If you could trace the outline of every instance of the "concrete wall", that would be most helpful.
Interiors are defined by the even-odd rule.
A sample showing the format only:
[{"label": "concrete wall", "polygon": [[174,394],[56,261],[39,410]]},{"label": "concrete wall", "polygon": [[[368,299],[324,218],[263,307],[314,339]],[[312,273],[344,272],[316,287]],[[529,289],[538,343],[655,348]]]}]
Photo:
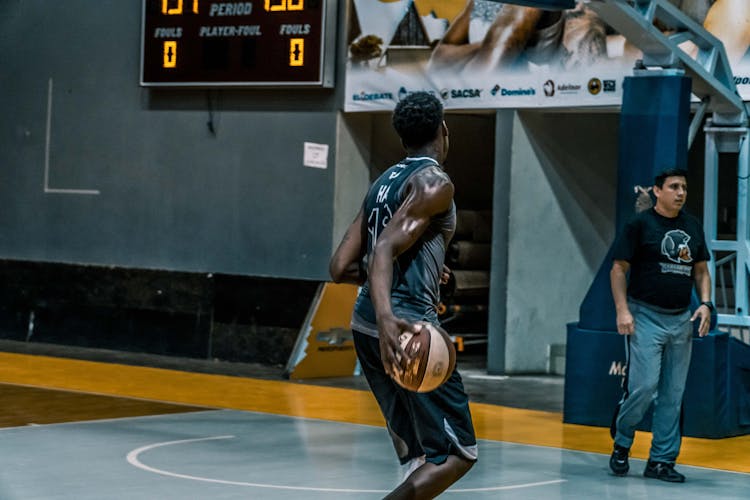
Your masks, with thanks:
[{"label": "concrete wall", "polygon": [[[260,90],[143,89],[139,85],[141,1],[109,0],[7,0],[0,3],[0,56],[3,62],[0,96],[4,117],[0,129],[0,259],[61,263],[99,264],[116,267],[325,280],[331,250],[355,215],[370,179],[404,155],[387,114],[340,114],[345,44],[338,44],[337,89]],[[501,125],[494,113],[450,114],[451,152],[446,166],[457,187],[456,201],[459,209],[489,210],[503,196],[507,202],[507,220],[496,221],[493,257],[507,259],[507,270],[492,276],[492,289],[499,287],[505,315],[497,320],[506,345],[498,352],[508,372],[544,372],[548,344],[564,343],[565,323],[578,319],[578,307],[612,238],[617,149],[617,114],[528,112],[504,112]],[[322,170],[302,166],[302,145],[305,141],[329,144],[329,168]],[[339,2],[338,32],[343,34],[345,2]],[[492,182],[500,171],[502,184]]]},{"label": "concrete wall", "polygon": [[508,258],[505,368],[507,372],[542,372],[546,370],[548,344],[565,344],[565,324],[578,319],[580,304],[613,239],[617,158],[617,136],[618,116],[614,114],[559,113],[535,111],[524,111],[516,114],[513,124],[513,141],[511,155]]},{"label": "concrete wall", "polygon": [[346,114],[340,113],[338,119],[336,170],[334,208],[334,223],[332,248],[335,249],[360,208],[362,201],[370,182],[370,176],[372,125],[372,117],[367,114]]},{"label": "concrete wall", "polygon": [[[93,264],[124,267],[325,280],[333,229],[339,89],[259,90],[148,89],[139,87],[141,0],[68,0],[59,3],[44,0],[0,1],[0,57],[4,63],[0,80],[0,107],[5,114],[0,126],[0,259]],[[303,167],[303,142],[329,145],[328,169]]]},{"label": "concrete wall", "polygon": [[[546,372],[548,344],[565,344],[565,323],[578,320],[580,304],[613,239],[617,158],[617,133],[619,116],[615,113],[573,113],[505,110],[495,114],[449,114],[446,119],[451,131],[451,151],[445,167],[456,185],[456,202],[459,209],[489,210],[494,206],[491,290],[489,327],[488,367],[489,371],[514,373]],[[403,156],[403,150],[391,128],[389,114],[344,115],[341,124],[347,135],[339,144],[340,184],[350,183],[348,194],[337,191],[337,206],[349,207],[337,215],[341,234],[351,221],[366,186],[362,172],[368,168],[372,178]]]}]

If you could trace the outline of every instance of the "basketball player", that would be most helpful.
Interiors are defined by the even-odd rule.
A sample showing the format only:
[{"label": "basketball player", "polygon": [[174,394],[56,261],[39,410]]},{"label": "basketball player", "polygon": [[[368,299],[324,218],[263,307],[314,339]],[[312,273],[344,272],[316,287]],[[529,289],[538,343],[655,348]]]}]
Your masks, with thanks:
[{"label": "basketball player", "polygon": [[606,55],[606,25],[582,3],[568,11],[551,11],[488,0],[467,0],[465,7],[453,21],[443,37],[434,49],[428,66],[430,70],[442,70],[479,72],[510,68],[517,69],[527,69],[531,66],[556,66],[567,69],[589,64]]},{"label": "basketball player", "polygon": [[[607,58],[634,60],[643,56],[641,51],[621,35],[613,32],[584,2],[579,2],[575,9],[559,12],[502,3],[491,0],[467,0],[465,7],[454,20],[434,50],[428,66],[431,70],[448,69],[452,71],[466,70],[476,72],[513,68],[527,69],[532,65],[541,66],[555,64],[564,69],[589,65]],[[746,57],[750,48],[750,0],[668,0],[724,43],[730,64],[735,65]],[[695,59],[698,49],[692,42],[686,42],[680,47]],[[668,32],[674,28],[658,24],[661,30]]]},{"label": "basketball player", "polygon": [[405,97],[395,108],[392,123],[408,155],[384,172],[369,189],[361,209],[341,241],[330,262],[330,273],[334,281],[363,284],[351,318],[355,347],[362,370],[385,418],[398,458],[405,470],[405,480],[385,498],[394,499],[421,499],[434,498],[463,476],[477,460],[477,446],[468,401],[459,373],[456,369],[444,384],[432,392],[418,393],[405,390],[395,383],[391,376],[402,372],[400,361],[406,356],[397,339],[403,331],[419,332],[418,320],[438,324],[437,310],[445,253],[455,229],[456,211],[453,200],[454,186],[441,166],[448,152],[448,130],[443,118],[442,103],[434,96],[425,92],[415,92]]}]

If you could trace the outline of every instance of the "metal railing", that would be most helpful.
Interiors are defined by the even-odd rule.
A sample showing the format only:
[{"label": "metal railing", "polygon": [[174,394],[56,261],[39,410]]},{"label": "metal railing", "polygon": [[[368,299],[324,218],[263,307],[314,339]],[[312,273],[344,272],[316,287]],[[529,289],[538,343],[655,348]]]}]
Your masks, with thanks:
[{"label": "metal railing", "polygon": [[[734,314],[735,300],[735,290],[734,288],[736,268],[737,252],[732,252],[715,261],[715,280],[714,288],[715,294],[714,301],[717,312],[723,314]],[[730,276],[727,284],[727,272]]]}]

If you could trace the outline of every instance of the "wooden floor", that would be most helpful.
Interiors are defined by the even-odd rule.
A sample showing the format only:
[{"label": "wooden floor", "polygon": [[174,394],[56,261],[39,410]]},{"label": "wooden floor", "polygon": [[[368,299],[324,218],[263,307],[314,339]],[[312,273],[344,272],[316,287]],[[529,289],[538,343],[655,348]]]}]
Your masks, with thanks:
[{"label": "wooden floor", "polygon": [[[310,385],[298,382],[260,380],[248,378],[183,372],[172,370],[21,354],[0,353],[0,397],[4,403],[0,424],[4,427],[132,416],[189,412],[207,408],[241,410],[357,424],[384,426],[383,421],[373,398],[367,391]],[[562,416],[558,413],[519,409],[476,403],[471,406],[478,438],[482,439],[607,454],[612,450],[608,429],[562,423]],[[750,473],[750,435],[718,440],[684,438],[679,463],[745,473]],[[648,436],[637,437],[631,456],[646,459],[648,452]]]}]

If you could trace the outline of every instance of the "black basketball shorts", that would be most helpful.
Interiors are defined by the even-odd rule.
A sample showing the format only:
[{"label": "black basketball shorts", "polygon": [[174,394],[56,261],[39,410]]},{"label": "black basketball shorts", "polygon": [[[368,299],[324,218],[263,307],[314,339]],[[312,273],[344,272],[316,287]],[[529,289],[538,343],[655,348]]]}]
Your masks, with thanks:
[{"label": "black basketball shorts", "polygon": [[431,392],[423,393],[412,392],[401,387],[386,373],[382,364],[378,339],[354,330],[353,337],[359,363],[386,421],[397,455],[402,465],[424,454],[426,461],[438,464],[444,463],[449,455],[456,455],[472,461],[477,459],[477,445],[468,401],[459,372],[455,370],[444,384]]}]

